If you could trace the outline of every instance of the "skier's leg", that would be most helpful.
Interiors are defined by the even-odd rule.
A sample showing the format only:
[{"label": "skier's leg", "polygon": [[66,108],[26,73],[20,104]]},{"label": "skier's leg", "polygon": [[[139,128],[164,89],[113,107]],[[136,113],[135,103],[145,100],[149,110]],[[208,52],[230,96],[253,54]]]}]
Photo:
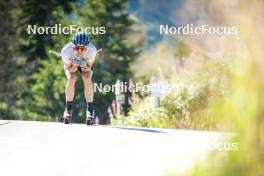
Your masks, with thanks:
[{"label": "skier's leg", "polygon": [[[91,82],[93,72],[91,69],[90,71],[82,72],[82,77],[84,85],[85,91],[85,96],[87,104],[86,116],[86,121],[89,120],[90,120],[92,124],[94,121],[94,117],[93,100],[94,93],[93,91],[92,80]],[[88,123],[90,123],[89,121]]]},{"label": "skier's leg", "polygon": [[66,97],[66,101],[73,101],[75,89],[75,83],[77,79],[77,72],[71,73],[70,73],[67,71],[65,71],[65,72],[67,76],[67,81],[65,93]]},{"label": "skier's leg", "polygon": [[91,81],[92,77],[93,71],[86,71],[88,72],[83,72],[81,73],[83,82],[84,83],[85,93],[85,98],[87,103],[89,102],[93,102],[93,96],[94,96],[93,92],[92,79]]},{"label": "skier's leg", "polygon": [[63,117],[64,117],[64,123],[70,123],[70,120],[72,116],[73,109],[73,105],[74,91],[75,83],[77,79],[77,72],[70,73],[68,70],[65,70],[65,73],[67,77],[67,82],[65,91],[66,101],[66,106]]}]

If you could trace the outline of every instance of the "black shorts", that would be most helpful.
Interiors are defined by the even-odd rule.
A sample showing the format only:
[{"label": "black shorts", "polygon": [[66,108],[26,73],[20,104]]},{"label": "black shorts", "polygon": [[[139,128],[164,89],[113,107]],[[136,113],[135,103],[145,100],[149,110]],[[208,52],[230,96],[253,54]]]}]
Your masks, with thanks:
[{"label": "black shorts", "polygon": [[[78,69],[81,74],[82,72],[82,70],[80,66],[78,66]],[[93,71],[93,66],[92,64],[91,70]]]}]

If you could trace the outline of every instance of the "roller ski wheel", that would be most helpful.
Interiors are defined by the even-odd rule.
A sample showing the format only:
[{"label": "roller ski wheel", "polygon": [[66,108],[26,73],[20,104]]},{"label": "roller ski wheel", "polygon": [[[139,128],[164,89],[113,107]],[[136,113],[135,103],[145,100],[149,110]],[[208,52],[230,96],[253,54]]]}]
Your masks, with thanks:
[{"label": "roller ski wheel", "polygon": [[91,114],[88,110],[87,108],[86,113],[86,122],[85,120],[86,125],[95,125],[95,119],[94,116],[95,118],[94,110]]},{"label": "roller ski wheel", "polygon": [[69,111],[65,110],[63,118],[63,123],[66,124],[70,124],[71,122],[72,115],[72,111]]},{"label": "roller ski wheel", "polygon": [[64,117],[64,121],[63,119],[64,124],[70,124],[71,123],[71,119],[68,117]]},{"label": "roller ski wheel", "polygon": [[94,119],[92,118],[86,118],[86,125],[94,125],[95,123],[94,124]]}]

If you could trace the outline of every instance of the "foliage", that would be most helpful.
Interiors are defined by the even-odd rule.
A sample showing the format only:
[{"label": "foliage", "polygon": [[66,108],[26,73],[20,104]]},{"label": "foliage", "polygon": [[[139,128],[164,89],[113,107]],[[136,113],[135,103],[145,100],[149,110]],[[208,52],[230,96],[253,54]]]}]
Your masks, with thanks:
[{"label": "foliage", "polygon": [[163,128],[168,127],[169,118],[166,113],[164,108],[163,107],[157,108],[155,107],[156,101],[153,97],[147,97],[142,101],[138,104],[134,105],[132,109],[129,113],[129,116],[122,119],[118,121],[114,120],[112,124],[115,125],[138,126],[145,127],[152,127]]},{"label": "foliage", "polygon": [[215,126],[214,119],[209,119],[209,113],[206,108],[211,97],[207,95],[209,94],[208,85],[200,83],[183,83],[174,87],[165,97],[161,99],[161,107],[157,108],[157,102],[156,98],[151,96],[147,97],[139,103],[134,103],[128,117],[125,117],[123,125],[147,127],[177,128],[201,129],[206,130],[211,129]]},{"label": "foliage", "polygon": [[[152,118],[147,119],[151,122],[146,123],[144,119],[147,117],[152,116],[152,112],[161,113],[156,117],[155,121],[159,121],[159,115],[162,122],[164,112],[166,117],[166,123],[162,123],[161,127],[172,128],[181,128],[207,130],[214,129],[219,129],[223,130],[229,128],[228,125],[222,125],[208,107],[217,100],[215,99],[228,97],[228,93],[230,89],[230,82],[229,73],[231,69],[225,60],[217,58],[212,58],[208,60],[204,58],[203,53],[197,52],[194,55],[188,48],[194,47],[181,40],[179,42],[175,42],[175,47],[170,48],[166,42],[159,45],[151,52],[144,53],[133,63],[131,68],[137,80],[142,80],[148,83],[147,79],[154,77],[158,80],[166,83],[170,85],[170,89],[166,91],[166,96],[161,99],[161,111],[156,109],[154,105],[146,111],[143,107],[150,106],[147,98],[141,102],[139,107],[137,101],[132,105],[132,109],[127,118],[127,121],[135,122],[134,124],[130,123],[129,125],[156,127],[160,125],[152,125]],[[186,57],[184,68],[181,62],[177,62],[178,57]],[[123,124],[127,123],[125,119]],[[156,68],[160,65],[159,69]],[[136,70],[135,68],[141,68]]]},{"label": "foliage", "polygon": [[[232,86],[228,95],[228,99],[219,98],[210,107],[215,118],[220,119],[225,124],[232,124],[235,135],[230,141],[230,143],[237,143],[238,147],[237,150],[231,150],[224,152],[226,153],[218,152],[212,153],[206,162],[197,164],[193,169],[189,171],[186,175],[195,176],[213,175],[220,176],[233,175],[246,176],[250,175],[259,176],[263,175],[264,171],[264,155],[263,151],[264,147],[264,123],[263,119],[264,111],[264,96],[263,92],[264,86],[263,68],[264,64],[263,59],[263,35],[261,36],[251,37],[255,33],[261,33],[264,24],[256,21],[257,16],[262,16],[264,4],[260,1],[245,2],[247,1],[237,4],[236,8],[229,9],[228,3],[222,3],[221,7],[230,17],[235,13],[235,18],[228,18],[232,23],[235,19],[240,27],[241,31],[237,39],[227,43],[228,49],[232,55],[225,55],[228,59],[231,65],[232,69],[230,76]],[[235,51],[234,46],[242,44],[248,47],[241,47]],[[251,10],[245,11],[244,6]]]}]

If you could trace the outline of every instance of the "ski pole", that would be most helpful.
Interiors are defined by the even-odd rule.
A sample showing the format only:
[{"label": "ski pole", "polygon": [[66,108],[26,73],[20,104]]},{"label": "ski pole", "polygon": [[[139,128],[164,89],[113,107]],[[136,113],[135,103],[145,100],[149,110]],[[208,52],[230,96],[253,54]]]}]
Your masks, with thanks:
[{"label": "ski pole", "polygon": [[49,54],[53,54],[58,57],[61,57],[61,54],[52,50],[49,50]]}]

